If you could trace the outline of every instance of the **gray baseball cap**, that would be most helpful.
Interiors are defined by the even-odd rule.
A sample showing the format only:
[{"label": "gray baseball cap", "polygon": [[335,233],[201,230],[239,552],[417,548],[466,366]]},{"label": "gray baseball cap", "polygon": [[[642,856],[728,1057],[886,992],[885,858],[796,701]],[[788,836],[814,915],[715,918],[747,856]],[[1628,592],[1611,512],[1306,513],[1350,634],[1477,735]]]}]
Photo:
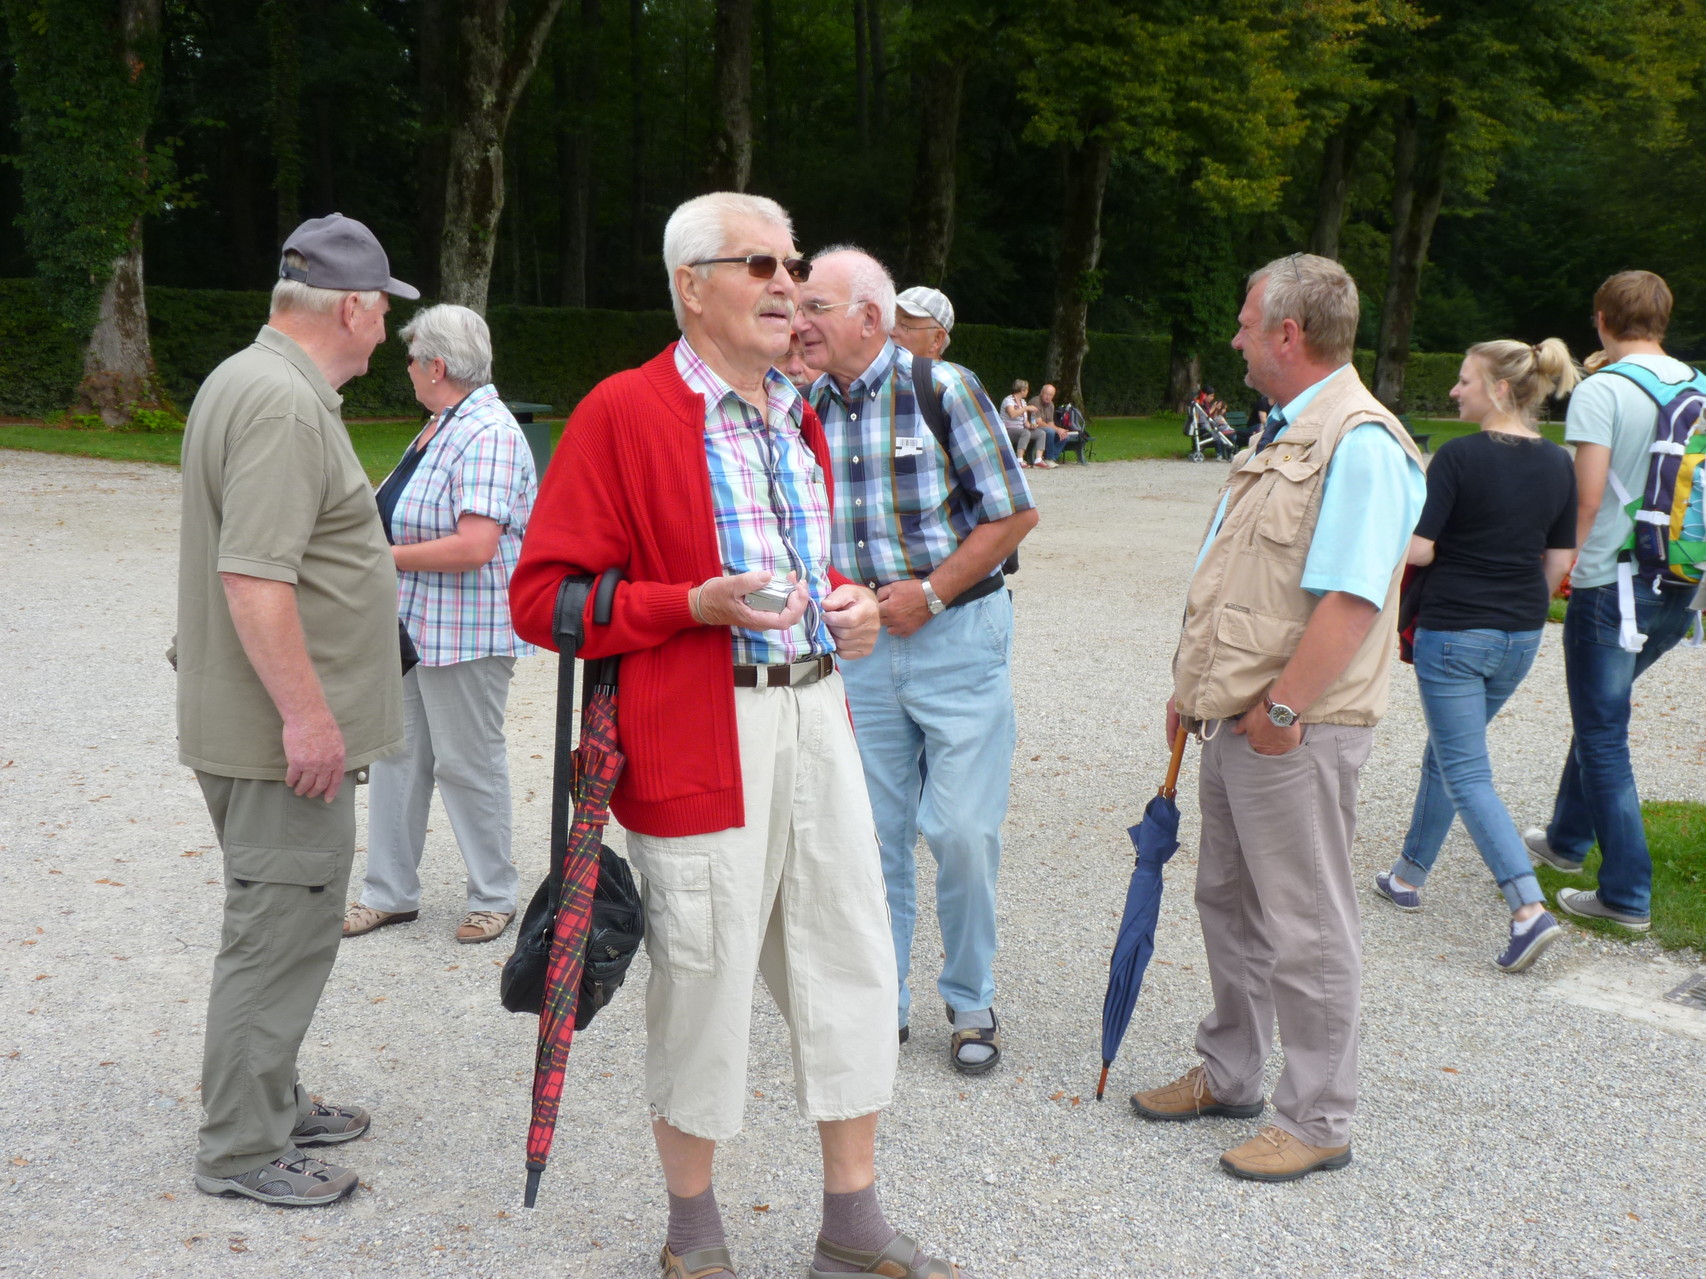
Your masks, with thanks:
[{"label": "gray baseball cap", "polygon": [[305,268],[289,267],[281,257],[278,276],[323,289],[358,291],[381,291],[410,301],[421,297],[417,289],[390,276],[387,255],[370,229],[360,221],[336,213],[305,221],[291,233],[282,250],[299,253],[306,261]]},{"label": "gray baseball cap", "polygon": [[897,306],[907,314],[919,318],[928,318],[940,325],[946,331],[951,332],[955,322],[954,308],[946,295],[937,289],[921,286],[914,286],[897,295]]}]

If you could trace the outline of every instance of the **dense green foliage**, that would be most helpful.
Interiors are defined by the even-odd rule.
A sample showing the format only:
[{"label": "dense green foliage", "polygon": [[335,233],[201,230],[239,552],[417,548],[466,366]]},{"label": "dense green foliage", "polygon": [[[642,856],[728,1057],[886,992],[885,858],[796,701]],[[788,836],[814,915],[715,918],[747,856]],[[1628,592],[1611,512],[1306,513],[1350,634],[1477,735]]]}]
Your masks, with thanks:
[{"label": "dense green foliage", "polygon": [[[566,412],[602,377],[650,358],[677,334],[671,313],[499,306],[491,310],[497,384],[508,398],[552,404],[558,413]],[[152,339],[162,381],[179,407],[187,409],[203,376],[250,340],[267,316],[265,293],[157,288],[150,291]],[[64,328],[53,323],[35,280],[0,281],[0,416],[42,416],[62,408],[80,373],[78,344]],[[1086,393],[1097,414],[1153,413],[1164,403],[1169,341],[1161,336],[1093,333],[1085,371]],[[967,324],[957,326],[948,357],[974,370],[997,401],[1019,376],[1040,387],[1046,332]],[[368,374],[343,387],[347,418],[413,415],[416,410],[404,369],[405,351],[393,337],[375,351]],[[1456,379],[1459,355],[1417,356],[1410,373],[1417,412],[1451,413],[1447,390]],[[1242,385],[1242,358],[1222,343],[1209,353],[1204,376],[1235,407],[1254,397]],[[392,309],[389,325],[392,334],[406,322],[415,305],[403,302]],[[1367,373],[1368,355],[1362,352],[1358,363]]]}]

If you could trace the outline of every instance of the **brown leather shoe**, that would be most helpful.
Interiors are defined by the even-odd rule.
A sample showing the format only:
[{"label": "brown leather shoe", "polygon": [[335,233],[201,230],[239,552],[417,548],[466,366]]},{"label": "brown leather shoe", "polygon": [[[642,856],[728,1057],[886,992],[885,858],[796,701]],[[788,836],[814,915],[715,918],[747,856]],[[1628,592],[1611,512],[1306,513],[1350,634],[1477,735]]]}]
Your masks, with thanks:
[{"label": "brown leather shoe", "polygon": [[1131,1099],[1132,1108],[1141,1116],[1151,1121],[1185,1121],[1207,1116],[1253,1118],[1262,1112],[1264,1104],[1260,1099],[1254,1103],[1236,1105],[1219,1102],[1208,1088],[1204,1066],[1199,1065],[1191,1069],[1182,1077],[1160,1088],[1134,1094]]},{"label": "brown leather shoe", "polygon": [[1220,1162],[1223,1169],[1237,1177],[1264,1182],[1284,1182],[1298,1179],[1316,1171],[1341,1169],[1351,1162],[1350,1145],[1320,1148],[1309,1145],[1282,1128],[1270,1125],[1262,1127],[1254,1138],[1222,1155]]}]

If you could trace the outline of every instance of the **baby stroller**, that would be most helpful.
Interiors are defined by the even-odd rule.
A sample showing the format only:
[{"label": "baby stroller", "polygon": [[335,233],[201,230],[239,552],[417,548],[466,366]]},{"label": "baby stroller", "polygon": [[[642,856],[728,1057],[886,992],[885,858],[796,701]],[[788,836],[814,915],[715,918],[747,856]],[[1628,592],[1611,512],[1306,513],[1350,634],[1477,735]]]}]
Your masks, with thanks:
[{"label": "baby stroller", "polygon": [[1205,461],[1204,446],[1212,446],[1219,460],[1229,460],[1236,451],[1232,430],[1223,417],[1212,417],[1201,403],[1193,399],[1189,406],[1187,420],[1183,431],[1191,440],[1192,448],[1186,459],[1196,464]]}]

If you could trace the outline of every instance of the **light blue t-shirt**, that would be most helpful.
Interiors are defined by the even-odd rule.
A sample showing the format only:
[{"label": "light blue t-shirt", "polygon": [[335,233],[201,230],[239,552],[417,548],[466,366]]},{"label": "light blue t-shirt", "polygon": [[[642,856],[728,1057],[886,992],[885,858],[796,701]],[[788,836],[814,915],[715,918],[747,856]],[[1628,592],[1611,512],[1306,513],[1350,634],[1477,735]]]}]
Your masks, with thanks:
[{"label": "light blue t-shirt", "polygon": [[[1334,452],[1323,487],[1322,502],[1301,581],[1302,588],[1318,596],[1336,590],[1355,595],[1383,608],[1393,574],[1407,553],[1409,539],[1425,504],[1427,483],[1420,468],[1380,422],[1368,422],[1347,431]],[[1281,407],[1287,422],[1276,438],[1282,438],[1320,390],[1347,365],[1309,387]],[[1199,568],[1210,544],[1219,533],[1229,494],[1222,498],[1195,565]]]}]

